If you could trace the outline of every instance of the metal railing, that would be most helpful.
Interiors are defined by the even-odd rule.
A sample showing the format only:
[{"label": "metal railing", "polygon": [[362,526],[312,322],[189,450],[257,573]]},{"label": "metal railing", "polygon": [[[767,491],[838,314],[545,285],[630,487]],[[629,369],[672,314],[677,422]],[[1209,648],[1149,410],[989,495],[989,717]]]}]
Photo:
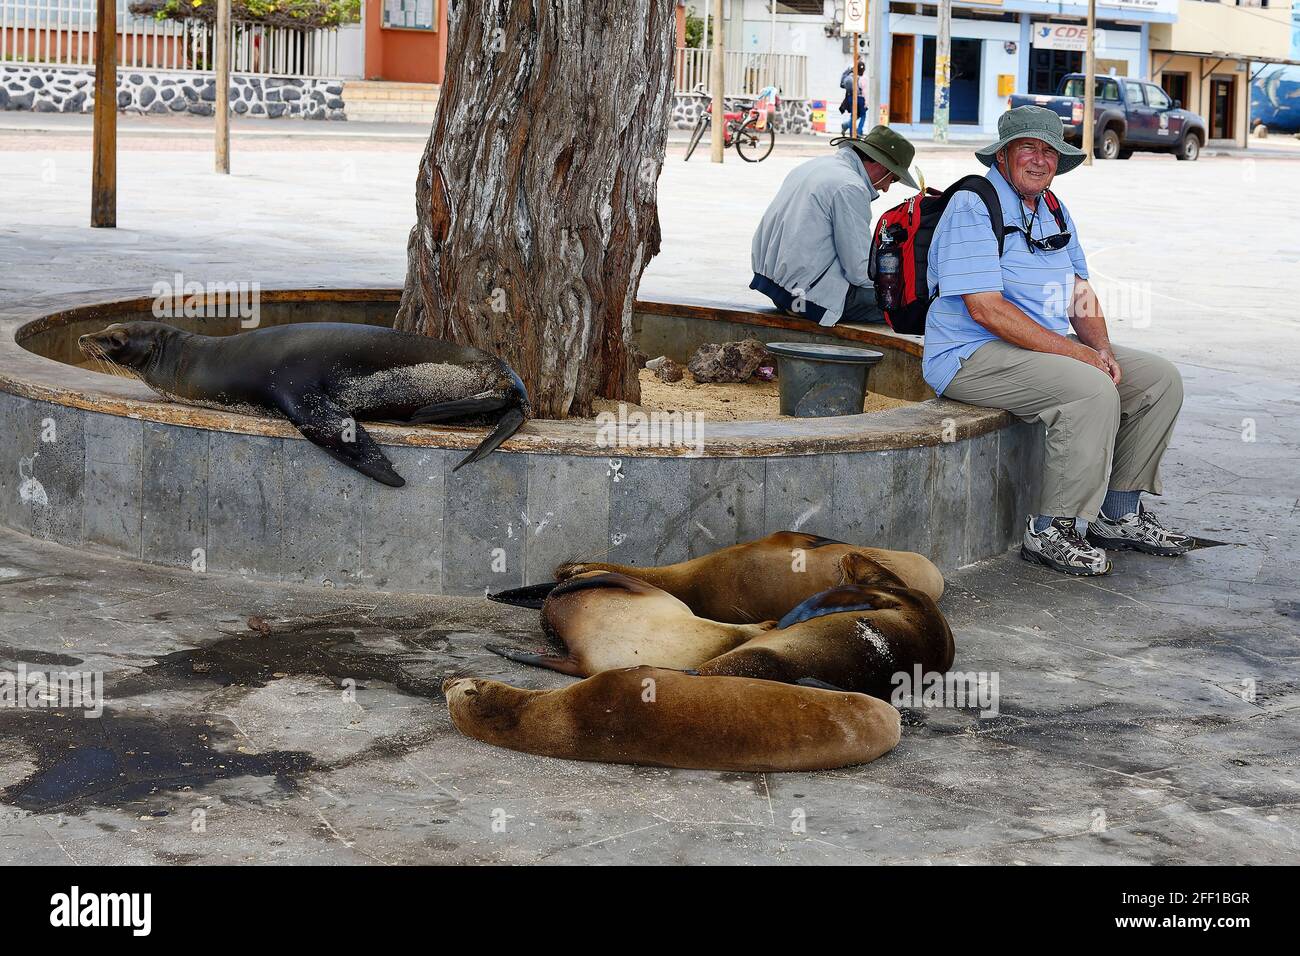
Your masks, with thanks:
[{"label": "metal railing", "polygon": [[[752,53],[740,51],[726,51],[724,62],[724,96],[755,96],[766,86],[772,85],[778,88],[783,99],[802,99],[807,97],[807,56],[799,54],[770,53]],[[677,92],[690,92],[698,85],[710,86],[710,66],[712,49],[678,48],[675,52],[675,87]]]},{"label": "metal railing", "polygon": [[[0,63],[84,67],[93,65],[95,0],[0,0]],[[232,24],[232,72],[299,77],[332,77],[338,74],[339,37],[337,28],[300,30],[237,21]],[[215,60],[215,27],[200,21],[175,21],[136,16],[127,10],[127,0],[117,0],[117,53],[119,69],[213,71]]]}]

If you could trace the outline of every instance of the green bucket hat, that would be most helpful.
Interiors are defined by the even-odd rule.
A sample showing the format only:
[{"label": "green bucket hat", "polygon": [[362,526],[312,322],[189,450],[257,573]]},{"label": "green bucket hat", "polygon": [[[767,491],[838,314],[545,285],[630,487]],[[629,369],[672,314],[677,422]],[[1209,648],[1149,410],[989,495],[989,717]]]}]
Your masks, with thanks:
[{"label": "green bucket hat", "polygon": [[1054,148],[1059,156],[1057,175],[1067,173],[1082,163],[1085,156],[1084,151],[1065,142],[1063,135],[1063,125],[1060,116],[1051,110],[1039,106],[1025,105],[1003,112],[998,123],[998,141],[975,152],[976,157],[985,167],[993,167],[997,153],[1013,140],[1024,138],[1039,140]]},{"label": "green bucket hat", "polygon": [[836,137],[830,144],[842,148],[851,147],[867,158],[882,165],[902,183],[914,189],[920,189],[908,171],[915,154],[914,146],[898,133],[887,126],[877,125],[861,138],[846,136]]}]

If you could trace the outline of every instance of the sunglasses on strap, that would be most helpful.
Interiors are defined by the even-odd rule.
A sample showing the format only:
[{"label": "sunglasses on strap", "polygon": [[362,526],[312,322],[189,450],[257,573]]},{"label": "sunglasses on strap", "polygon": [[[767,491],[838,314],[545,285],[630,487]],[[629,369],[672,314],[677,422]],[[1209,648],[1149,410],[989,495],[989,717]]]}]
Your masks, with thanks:
[{"label": "sunglasses on strap", "polygon": [[1031,251],[1035,249],[1042,251],[1058,251],[1068,246],[1072,238],[1072,233],[1064,232],[1042,238],[1033,237],[1027,229],[1017,227],[1017,231],[1022,232]]}]

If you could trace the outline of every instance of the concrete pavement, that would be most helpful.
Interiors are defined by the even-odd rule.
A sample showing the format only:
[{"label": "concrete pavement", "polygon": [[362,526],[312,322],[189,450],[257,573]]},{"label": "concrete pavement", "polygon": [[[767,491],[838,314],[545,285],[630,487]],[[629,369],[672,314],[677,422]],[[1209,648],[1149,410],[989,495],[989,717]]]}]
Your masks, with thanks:
[{"label": "concrete pavement", "polygon": [[[1072,172],[1055,186],[1075,217],[1117,341],[1169,355],[1184,373],[1188,400],[1166,464],[1167,497],[1153,504],[1167,522],[1215,542],[1179,560],[1120,554],[1109,578],[1067,580],[1008,555],[952,574],[943,605],[955,631],[958,669],[999,675],[999,715],[952,709],[910,711],[900,748],[869,766],[819,774],[729,774],[567,763],[496,750],[458,736],[436,691],[443,675],[466,673],[552,687],[564,679],[509,663],[482,650],[488,640],[539,641],[535,614],[478,601],[281,587],[114,562],[0,532],[0,667],[102,672],[109,706],[98,719],[55,708],[0,709],[0,857],[7,863],[400,862],[1292,863],[1300,840],[1300,550],[1294,542],[1299,496],[1300,333],[1288,293],[1300,262],[1293,164],[1280,158],[1207,157],[1194,164],[1144,156]],[[203,147],[123,147],[118,230],[87,229],[89,155],[73,139],[0,132],[0,176],[14,200],[0,206],[0,298],[30,301],[54,291],[132,286],[145,293],[157,279],[402,283],[420,141],[339,148],[279,142],[234,151],[234,176],[216,177]],[[767,199],[800,158],[780,153],[761,165],[668,161],[659,185],[664,249],[645,274],[643,293],[703,301],[758,302],[746,287],[749,238]],[[922,154],[930,183],[980,169],[967,153]]]}]

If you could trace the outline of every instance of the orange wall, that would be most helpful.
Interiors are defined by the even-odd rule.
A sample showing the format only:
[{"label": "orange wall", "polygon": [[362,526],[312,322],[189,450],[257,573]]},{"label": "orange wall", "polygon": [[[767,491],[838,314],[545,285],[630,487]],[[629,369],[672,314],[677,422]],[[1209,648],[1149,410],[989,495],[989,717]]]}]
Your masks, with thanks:
[{"label": "orange wall", "polygon": [[447,34],[446,0],[439,1],[438,28],[433,31],[382,28],[382,0],[367,0],[365,7],[365,78],[401,82],[443,83],[445,67]]}]

